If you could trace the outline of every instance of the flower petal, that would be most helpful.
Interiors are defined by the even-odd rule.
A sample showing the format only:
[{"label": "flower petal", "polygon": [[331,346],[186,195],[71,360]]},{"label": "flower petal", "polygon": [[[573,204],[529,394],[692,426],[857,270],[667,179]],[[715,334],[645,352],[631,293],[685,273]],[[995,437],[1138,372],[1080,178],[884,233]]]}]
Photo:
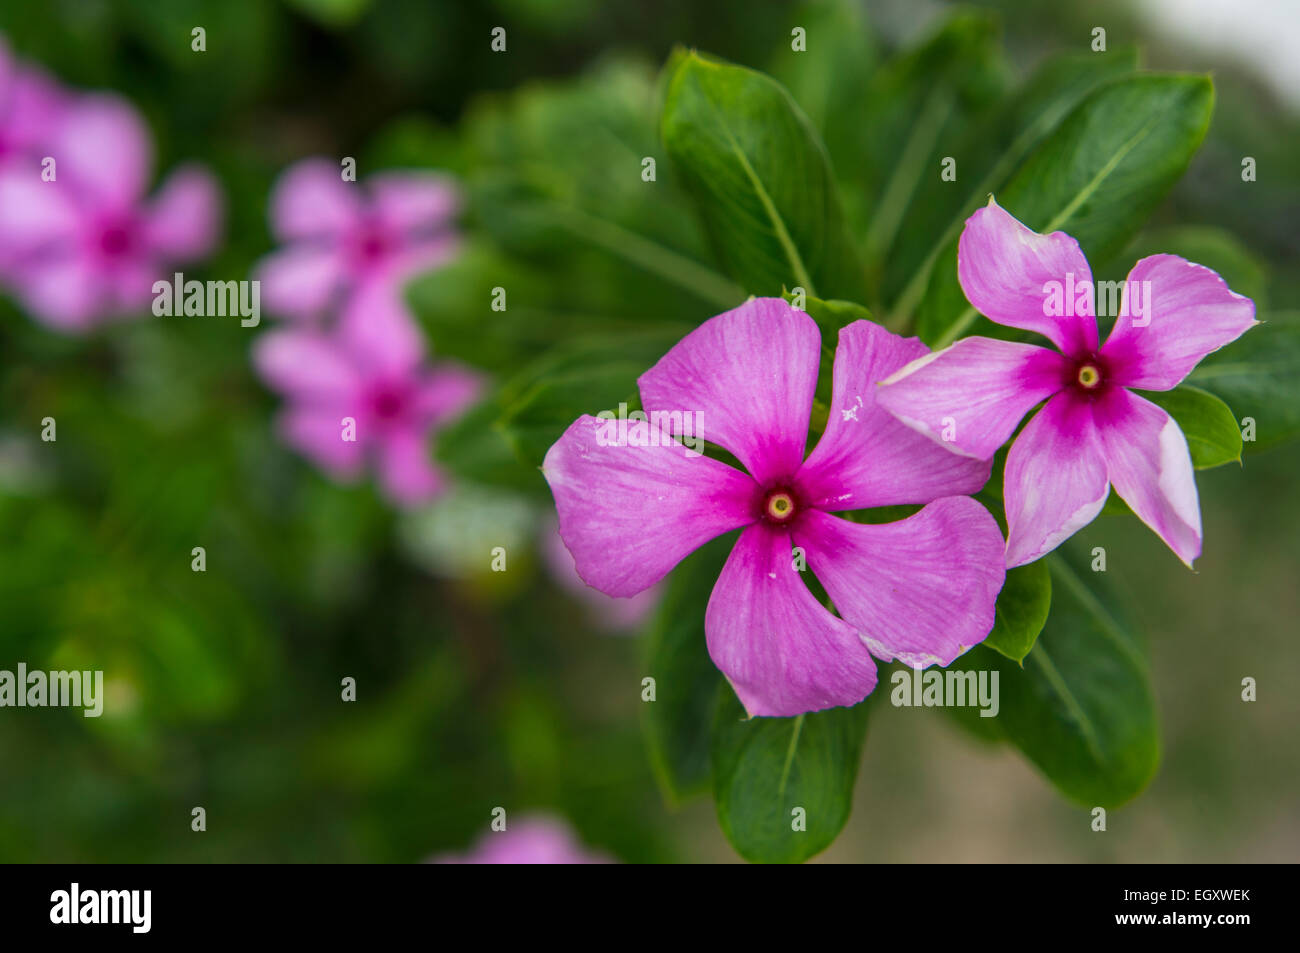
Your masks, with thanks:
[{"label": "flower petal", "polygon": [[376,174],[368,179],[367,185],[373,204],[372,213],[387,227],[402,233],[421,231],[426,232],[441,230],[458,211],[461,203],[460,193],[453,180],[441,175],[409,171],[396,171]]},{"label": "flower petal", "polygon": [[793,477],[803,459],[819,362],[820,336],[815,321],[779,298],[758,298],[708,320],[686,336],[638,380],[644,411],[701,413],[701,436],[733,453],[760,484]]},{"label": "flower petal", "polygon": [[631,597],[617,598],[608,596],[586,584],[577,573],[573,557],[558,532],[558,524],[552,523],[541,529],[539,543],[544,562],[552,578],[566,591],[585,603],[594,621],[606,630],[627,633],[635,631],[649,618],[663,594],[663,586],[653,586]]},{"label": "flower petal", "polygon": [[1054,396],[1026,426],[1009,449],[1004,478],[1004,497],[1008,528],[1006,564],[1009,568],[1034,561],[1050,551],[1097,516],[1109,495],[1106,468],[1093,420],[1092,405],[1067,391]]},{"label": "flower petal", "polygon": [[[1111,381],[1122,386],[1161,391],[1175,388],[1207,354],[1233,341],[1256,323],[1254,301],[1231,291],[1218,273],[1177,256],[1164,254],[1140,259],[1127,276],[1120,313],[1102,351]],[[1127,313],[1137,299],[1146,302],[1140,317]]]},{"label": "flower petal", "polygon": [[146,240],[154,251],[164,256],[167,261],[188,261],[202,257],[211,251],[216,242],[221,223],[221,201],[219,187],[211,174],[199,166],[183,166],[170,175],[150,202],[144,226]]},{"label": "flower petal", "polygon": [[915,515],[895,523],[858,524],[814,510],[805,514],[792,533],[795,544],[804,548],[810,568],[825,587],[841,617],[855,627],[872,654],[884,661],[897,659],[910,666],[946,665],[987,636],[995,621],[994,605],[1005,578],[1002,536],[991,513],[970,497],[952,496],[931,502]]},{"label": "flower petal", "polygon": [[1094,416],[1109,479],[1116,492],[1145,524],[1158,534],[1189,568],[1201,552],[1202,532],[1197,490],[1187,442],[1176,422],[1160,407],[1121,388],[1113,388],[1094,406]]},{"label": "flower petal", "polygon": [[338,328],[341,343],[370,376],[400,377],[411,373],[424,358],[425,342],[422,332],[400,296],[399,291],[391,282],[373,280],[365,282],[351,293],[340,317]]},{"label": "flower petal", "polygon": [[350,482],[359,475],[363,459],[363,444],[359,441],[347,441],[343,439],[342,417],[349,415],[345,411],[323,406],[290,406],[278,417],[279,429],[286,443],[310,459],[336,479]]},{"label": "flower petal", "polygon": [[638,429],[656,446],[621,445],[611,432],[621,423],[584,416],[575,421],[547,453],[542,469],[556,500],[562,538],[574,556],[578,573],[586,583],[612,596],[628,596],[645,589],[666,575],[680,560],[707,541],[754,520],[756,487],[748,476],[711,458],[696,455],[663,433],[651,432],[647,424],[626,423],[630,431]]},{"label": "flower petal", "polygon": [[916,338],[902,338],[865,319],[841,328],[835,357],[833,391],[827,429],[798,473],[797,481],[807,503],[830,511],[909,503],[924,503],[942,496],[974,493],[987,481],[992,464],[954,454],[904,425],[879,405],[878,382],[928,351]]},{"label": "flower petal", "polygon": [[484,378],[478,373],[466,367],[448,362],[443,362],[436,365],[423,376],[416,389],[414,414],[434,427],[460,415],[479,399],[484,387]]},{"label": "flower petal", "polygon": [[263,257],[256,268],[255,279],[260,282],[263,303],[268,311],[291,318],[302,319],[318,315],[335,299],[344,275],[342,259],[336,249],[327,245],[301,243],[289,246]]},{"label": "flower petal", "polygon": [[747,527],[733,549],[712,592],[706,613],[705,629],[710,656],[727,678],[749,715],[787,717],[838,706],[853,706],[869,695],[876,683],[876,667],[853,626],[829,613],[810,592],[793,564],[789,532],[759,524]]},{"label": "flower petal", "polygon": [[64,114],[50,152],[57,160],[58,181],[67,181],[92,199],[94,205],[122,212],[129,211],[144,194],[152,173],[152,143],[149,131],[140,113],[130,102],[115,94],[95,93],[76,98]]},{"label": "flower petal", "polygon": [[[1075,356],[1097,351],[1098,339],[1089,265],[1076,240],[1060,231],[1045,235],[1032,231],[991,200],[987,206],[976,211],[967,221],[958,244],[958,280],[972,306],[998,324],[1042,333],[1068,355]],[[1048,282],[1060,283],[1063,293],[1071,280],[1075,288],[1088,288],[1086,307],[1074,308],[1075,300],[1062,301],[1062,309],[1083,314],[1048,315]]]},{"label": "flower petal", "polygon": [[71,189],[57,182],[41,182],[38,171],[26,169],[15,163],[0,169],[0,245],[8,256],[44,254],[44,246],[50,243],[65,244],[77,241],[85,227],[85,217],[78,207]]},{"label": "flower petal", "polygon": [[986,460],[991,458],[1033,406],[1060,390],[1068,370],[1068,359],[1047,348],[980,337],[961,339],[947,349],[916,359],[883,382],[877,395],[877,402],[906,425],[955,452]]},{"label": "flower petal", "polygon": [[445,486],[445,476],[432,462],[432,449],[425,435],[410,427],[387,432],[380,444],[377,466],[381,485],[389,499],[400,506],[409,507],[420,505],[436,497]]},{"label": "flower petal", "polygon": [[104,310],[108,296],[101,273],[85,255],[62,255],[47,259],[37,256],[14,279],[18,295],[24,306],[33,316],[46,325],[66,332],[81,332],[92,326]]},{"label": "flower petal", "polygon": [[306,239],[336,239],[359,224],[363,214],[361,197],[356,184],[343,182],[339,165],[325,158],[301,160],[282,174],[273,189],[270,201],[270,218],[272,231],[283,241],[296,241]]},{"label": "flower petal", "polygon": [[318,332],[303,330],[276,330],[260,335],[254,343],[253,362],[259,374],[269,387],[290,398],[298,401],[337,404],[347,403],[357,393],[361,383],[355,370],[335,341]]}]

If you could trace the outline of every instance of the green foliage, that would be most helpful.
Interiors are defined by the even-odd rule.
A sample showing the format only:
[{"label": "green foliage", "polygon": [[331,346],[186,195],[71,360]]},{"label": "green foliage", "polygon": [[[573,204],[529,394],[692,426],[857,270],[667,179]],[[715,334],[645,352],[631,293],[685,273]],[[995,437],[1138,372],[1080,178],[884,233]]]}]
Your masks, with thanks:
[{"label": "green foliage", "polygon": [[[1206,76],[1145,74],[1113,81],[1092,92],[1030,156],[1002,188],[994,190],[1000,206],[1038,232],[1065,231],[1077,239],[1089,260],[1102,261],[1130,239],[1185,170],[1206,132],[1213,103],[1213,86]],[[922,338],[935,347],[943,347],[972,330],[977,314],[962,295],[956,273],[956,239],[937,259],[930,286],[920,308],[919,327]],[[984,321],[979,333],[999,334],[996,326]]]},{"label": "green foliage", "polygon": [[833,841],[848,819],[867,723],[867,703],[787,718],[749,718],[728,685],[720,690],[714,724],[712,756],[713,786],[719,822],[729,841],[744,858],[756,862],[799,862],[817,854]]},{"label": "green foliage", "polygon": [[1086,806],[1114,807],[1135,797],[1153,777],[1160,756],[1155,704],[1146,657],[1131,628],[1117,610],[1113,594],[1097,584],[1097,574],[1079,571],[1060,553],[1045,558],[1051,569],[1053,610],[1036,643],[1019,665],[984,647],[975,647],[968,657],[979,667],[1000,673],[1000,710],[996,719],[1000,732],[1026,755],[1067,798]]},{"label": "green foliage", "polygon": [[1231,411],[1224,402],[1212,394],[1194,387],[1184,385],[1167,392],[1149,392],[1145,396],[1168,412],[1182,430],[1187,440],[1192,461],[1195,469],[1206,469],[1232,462],[1240,462],[1243,444],[1241,433]]},{"label": "green foliage", "polygon": [[1027,565],[1008,570],[1005,584],[996,601],[996,620],[993,628],[982,644],[1020,664],[1033,647],[1047,620],[1052,600],[1051,578],[1047,563],[1041,559]]},{"label": "green foliage", "polygon": [[662,123],[663,142],[694,196],[720,262],[747,291],[757,295],[779,295],[784,287],[801,287],[810,294],[856,298],[863,294],[858,269],[827,156],[811,125],[783,88],[764,74],[681,51],[670,60]]}]

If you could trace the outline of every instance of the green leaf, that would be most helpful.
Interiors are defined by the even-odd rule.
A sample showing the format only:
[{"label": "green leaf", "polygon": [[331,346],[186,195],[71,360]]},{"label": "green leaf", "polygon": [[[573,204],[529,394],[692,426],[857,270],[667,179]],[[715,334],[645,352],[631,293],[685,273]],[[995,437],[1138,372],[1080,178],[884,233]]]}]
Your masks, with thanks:
[{"label": "green leaf", "polygon": [[1254,440],[1245,443],[1249,451],[1264,449],[1300,435],[1300,312],[1273,312],[1259,316],[1263,323],[1251,329],[1236,341],[1206,357],[1188,378],[1189,382],[1212,392],[1227,401],[1240,421],[1254,421]]},{"label": "green leaf", "polygon": [[[1208,76],[1144,74],[1108,83],[1089,95],[1027,160],[996,197],[1001,206],[1036,232],[1064,231],[1077,239],[1089,260],[1102,262],[1127,242],[1181,176],[1205,136],[1213,106],[1213,86]],[[918,315],[920,336],[935,348],[944,347],[971,330],[977,315],[960,290],[956,270],[956,238],[938,260]],[[996,325],[986,321],[980,325],[980,333],[1002,334]]]},{"label": "green leaf", "polygon": [[1020,664],[1033,647],[1048,618],[1052,600],[1051,576],[1046,562],[1041,559],[1032,563],[1009,570],[1006,576],[1006,581],[996,603],[996,619],[993,629],[982,644]]},{"label": "green leaf", "polygon": [[792,36],[787,32],[777,37],[777,50],[770,61],[770,74],[787,89],[822,137],[832,162],[841,175],[862,158],[863,144],[872,131],[863,125],[858,109],[863,89],[869,81],[878,59],[874,37],[864,19],[862,5],[852,0],[804,0],[788,13],[788,22],[806,29],[807,50],[799,51],[792,48]]},{"label": "green leaf", "polygon": [[[1136,48],[1111,49],[1104,57],[1091,52],[1049,59],[1025,81],[1018,92],[1001,105],[992,119],[973,124],[959,145],[948,147],[952,155],[961,157],[961,182],[977,182],[971,190],[962,185],[963,203],[950,217],[948,204],[928,201],[920,205],[889,258],[887,277],[908,279],[890,310],[905,320],[909,319],[926,290],[934,262],[959,234],[965,219],[986,202],[989,193],[998,191],[1026,156],[1039,145],[1087,95],[1104,83],[1134,71],[1138,63]],[[946,190],[932,184],[926,198],[944,196]],[[895,282],[886,285],[884,292],[892,299]],[[920,258],[919,248],[929,248],[924,258]]]},{"label": "green leaf", "polygon": [[720,263],[750,294],[779,296],[783,287],[802,287],[810,294],[861,297],[861,276],[844,222],[836,185],[823,147],[807,119],[780,84],[759,73],[690,53],[679,53],[671,59],[661,126],[664,146],[694,197]]},{"label": "green leaf", "polygon": [[1240,463],[1243,443],[1240,430],[1231,410],[1222,400],[1212,394],[1194,387],[1183,385],[1167,392],[1144,392],[1143,396],[1169,413],[1183,432],[1187,440],[1193,464],[1196,469],[1206,469],[1232,462]]},{"label": "green leaf", "polygon": [[[505,96],[483,97],[474,103],[463,124],[469,168],[470,212],[477,226],[508,254],[525,257],[546,268],[556,299],[538,303],[556,309],[653,317],[657,314],[707,314],[739,304],[745,298],[741,289],[704,263],[709,254],[702,231],[690,212],[690,202],[664,163],[656,133],[659,101],[653,74],[639,63],[611,60],[568,82],[528,85]],[[654,177],[646,179],[645,158],[659,158]]]},{"label": "green leaf", "polygon": [[957,146],[973,136],[977,142],[988,142],[990,111],[1002,96],[1012,74],[999,41],[998,16],[983,10],[957,9],[917,45],[884,66],[859,95],[850,113],[862,137],[858,154],[847,172],[845,193],[852,203],[864,194],[872,197],[870,207],[854,218],[863,220],[864,250],[873,295],[892,294],[901,274],[916,266],[922,249],[915,246],[917,236],[930,241],[955,213],[967,187],[939,179],[944,159],[957,158],[962,181],[966,182],[968,150]]},{"label": "green leaf", "polygon": [[[827,300],[805,295],[802,310],[816,321],[822,333],[824,346],[832,347],[837,343],[838,330],[858,320],[871,320],[871,312],[863,306],[852,302],[835,299]],[[794,306],[795,296],[791,291],[785,291],[782,296]]]},{"label": "green leaf", "polygon": [[708,787],[710,767],[710,745],[712,718],[722,677],[708,654],[704,626],[705,612],[712,590],[735,540],[732,533],[711,542],[684,560],[672,573],[646,633],[648,652],[647,673],[655,679],[656,700],[643,704],[643,725],[652,764],[668,801],[677,802]]},{"label": "green leaf", "polygon": [[608,410],[617,412],[621,402],[631,411],[640,407],[636,380],[690,329],[686,326],[665,322],[653,330],[588,335],[559,345],[500,386],[489,399],[437,436],[437,459],[460,477],[491,485],[539,491],[546,489],[537,471],[548,449],[579,416]]},{"label": "green leaf", "polygon": [[[724,685],[720,692],[713,731],[712,764],[715,798],[719,821],[725,835],[742,857],[754,862],[802,862],[831,844],[848,819],[866,730],[867,714],[866,702],[850,709],[836,708],[792,718],[748,718],[730,686]],[[807,830],[793,830],[797,809],[802,809]]]},{"label": "green leaf", "polygon": [[1115,807],[1139,793],[1154,775],[1159,759],[1159,742],[1154,698],[1145,657],[1131,630],[1106,607],[1114,602],[1108,597],[1105,602],[1092,590],[1100,586],[1099,574],[1076,571],[1059,551],[1045,558],[1052,572],[1052,612],[1037,641],[1020,666],[982,645],[972,650],[972,662],[999,672],[999,724],[1007,739],[1018,747],[1066,797],[1086,806]]},{"label": "green leaf", "polygon": [[1123,279],[1133,264],[1142,258],[1161,253],[1174,254],[1211,269],[1220,275],[1234,292],[1252,299],[1259,313],[1267,309],[1267,277],[1263,263],[1236,236],[1222,228],[1198,225],[1181,225],[1145,229],[1125,251],[1113,275],[1114,281]]}]

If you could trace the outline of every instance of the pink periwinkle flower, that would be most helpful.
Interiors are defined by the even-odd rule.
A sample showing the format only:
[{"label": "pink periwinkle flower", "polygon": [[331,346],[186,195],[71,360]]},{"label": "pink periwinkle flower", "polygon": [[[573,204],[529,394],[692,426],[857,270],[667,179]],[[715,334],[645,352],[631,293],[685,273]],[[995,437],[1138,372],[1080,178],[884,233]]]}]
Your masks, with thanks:
[{"label": "pink periwinkle flower", "polygon": [[482,387],[478,374],[449,363],[431,365],[426,361],[422,336],[392,287],[374,283],[355,295],[330,332],[314,328],[285,328],[260,335],[254,346],[254,364],[266,383],[289,400],[278,422],[285,441],[338,480],[355,481],[367,464],[374,466],[385,494],[398,505],[413,506],[429,501],[444,488],[445,478],[432,462],[429,436],[472,403]]},{"label": "pink periwinkle flower", "polygon": [[605,854],[587,849],[581,844],[568,824],[556,818],[536,814],[512,823],[503,831],[490,831],[482,834],[474,846],[464,854],[446,853],[431,858],[429,862],[443,864],[609,864],[613,860]]},{"label": "pink periwinkle flower", "polygon": [[340,305],[354,289],[376,281],[396,286],[413,274],[446,261],[456,251],[457,239],[452,227],[460,202],[458,190],[448,177],[421,171],[390,171],[371,176],[363,185],[342,180],[340,164],[324,159],[306,159],[287,169],[275,187],[269,204],[272,233],[287,246],[263,258],[257,273],[267,309],[292,319],[316,318]]},{"label": "pink periwinkle flower", "polygon": [[[611,596],[628,596],[652,586],[699,545],[728,531],[743,528],[712,592],[704,618],[708,650],[750,715],[787,716],[860,702],[876,686],[874,656],[918,666],[947,663],[986,637],[994,621],[994,602],[1004,580],[1001,535],[990,513],[967,495],[986,483],[991,464],[951,454],[905,427],[875,405],[876,383],[926,351],[921,341],[899,337],[866,320],[840,329],[828,426],[813,452],[804,458],[819,363],[820,337],[816,322],[781,299],[760,298],[710,319],[679,342],[638,381],[646,420],[628,428],[627,440],[610,440],[608,421],[584,415],[550,448],[542,467],[556,500],[562,536],[584,581]],[[684,414],[696,414],[704,439],[732,453],[747,473],[694,451],[668,437],[681,428]],[[916,515],[893,523],[860,524],[830,513],[909,503],[927,504]],[[801,574],[805,564],[821,582],[840,615],[833,615],[808,589]]]},{"label": "pink periwinkle flower", "polygon": [[112,94],[85,94],[63,98],[50,94],[44,101],[59,104],[43,142],[29,144],[54,160],[52,181],[44,180],[45,165],[33,154],[19,162],[0,163],[0,258],[5,261],[4,273],[21,304],[38,319],[63,331],[82,331],[104,319],[146,312],[156,280],[171,279],[171,265],[203,257],[214,245],[220,226],[219,190],[213,177],[193,165],[175,171],[152,198],[145,195],[152,175],[152,145],[148,130],[134,106]]},{"label": "pink periwinkle flower", "polygon": [[908,425],[958,454],[989,460],[1036,404],[1047,401],[1010,446],[1005,468],[1004,496],[1008,530],[1006,565],[1012,567],[1035,561],[1099,515],[1111,487],[1188,567],[1200,555],[1202,532],[1196,484],[1186,438],[1167,412],[1129,389],[1167,391],[1178,385],[1204,356],[1234,340],[1256,323],[1253,301],[1233,292],[1214,271],[1166,253],[1138,260],[1127,276],[1117,320],[1104,346],[1100,345],[1090,267],[1077,242],[1065,233],[1037,234],[991,201],[969,218],[959,241],[958,276],[971,306],[998,324],[1044,334],[1059,350],[974,336],[919,359],[898,371],[879,388],[878,403]]},{"label": "pink periwinkle flower", "polygon": [[542,528],[541,541],[542,556],[551,575],[560,586],[584,603],[593,621],[601,628],[614,633],[633,633],[645,623],[654,610],[662,594],[661,586],[653,586],[626,598],[611,597],[587,585],[578,574],[573,556],[563,542],[556,523]]}]

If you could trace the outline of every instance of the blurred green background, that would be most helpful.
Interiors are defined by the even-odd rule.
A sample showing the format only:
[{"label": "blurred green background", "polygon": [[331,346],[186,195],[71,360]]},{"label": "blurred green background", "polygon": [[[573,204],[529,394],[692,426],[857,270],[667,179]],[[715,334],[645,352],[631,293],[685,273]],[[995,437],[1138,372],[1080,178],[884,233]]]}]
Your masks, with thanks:
[{"label": "blurred green background", "polygon": [[[563,814],[586,841],[629,861],[734,860],[705,796],[673,809],[663,804],[641,736],[641,641],[608,634],[545,570],[536,543],[551,510],[539,473],[505,465],[474,419],[447,439],[482,472],[423,513],[396,515],[368,487],[338,488],[273,439],[274,401],[248,368],[253,331],[232,322],[152,318],[72,340],[46,331],[0,299],[0,667],[104,669],[110,697],[100,720],[71,709],[0,709],[0,861],[413,861],[470,843],[498,806]],[[358,156],[360,176],[392,164],[451,168],[471,185],[462,261],[415,283],[410,295],[434,347],[525,388],[536,353],[592,329],[645,333],[651,362],[661,338],[721,310],[712,288],[627,242],[630,227],[687,259],[708,260],[707,244],[657,145],[656,71],[679,42],[773,74],[790,88],[836,155],[868,157],[838,170],[856,237],[865,242],[917,111],[941,70],[896,59],[951,12],[945,3],[823,3],[348,0],[54,0],[0,9],[0,29],[16,53],[41,63],[70,85],[120,90],[143,109],[157,138],[159,171],[191,157],[210,164],[227,192],[227,242],[195,277],[242,278],[270,247],[265,202],[276,173],[304,155]],[[875,705],[852,818],[826,861],[1271,861],[1297,859],[1299,664],[1300,447],[1262,440],[1236,465],[1199,473],[1206,550],[1191,574],[1136,520],[1103,517],[1073,544],[1107,547],[1109,575],[1127,597],[1148,643],[1163,729],[1163,764],[1150,789],[1093,834],[1087,810],[1068,804],[1011,748],[976,744],[940,712]],[[1281,320],[1300,309],[1300,127],[1267,83],[1206,35],[1204,46],[1182,47],[1135,4],[999,1],[964,8],[988,39],[952,58],[961,105],[935,141],[938,151],[993,134],[981,118],[1052,53],[1088,54],[1092,28],[1104,26],[1112,52],[1137,46],[1144,66],[1214,72],[1218,101],[1207,143],[1135,246],[1096,270],[1118,277],[1140,253],[1174,250],[1217,268]],[[928,176],[902,213],[890,256],[918,260],[948,220],[939,183]],[[1262,435],[1295,424],[1300,408],[1267,404],[1256,410]],[[641,156],[659,155],[662,190],[649,200],[638,174]],[[509,320],[486,310],[490,287],[510,287]],[[902,290],[885,275],[872,286],[878,312]],[[509,572],[487,572],[492,545],[508,547]],[[791,54],[790,30],[809,27],[809,52]],[[38,440],[42,417],[58,419],[58,443]],[[205,26],[209,52],[190,52],[190,28]],[[1258,181],[1240,181],[1241,156],[1257,158]],[[190,572],[190,549],[206,547],[207,573]],[[507,28],[508,52],[490,51],[492,27]],[[341,703],[339,682],[356,678],[358,702]],[[207,832],[190,832],[192,807],[207,809]],[[1244,676],[1258,680],[1258,702],[1240,701]],[[593,229],[593,209],[623,225]]]}]

